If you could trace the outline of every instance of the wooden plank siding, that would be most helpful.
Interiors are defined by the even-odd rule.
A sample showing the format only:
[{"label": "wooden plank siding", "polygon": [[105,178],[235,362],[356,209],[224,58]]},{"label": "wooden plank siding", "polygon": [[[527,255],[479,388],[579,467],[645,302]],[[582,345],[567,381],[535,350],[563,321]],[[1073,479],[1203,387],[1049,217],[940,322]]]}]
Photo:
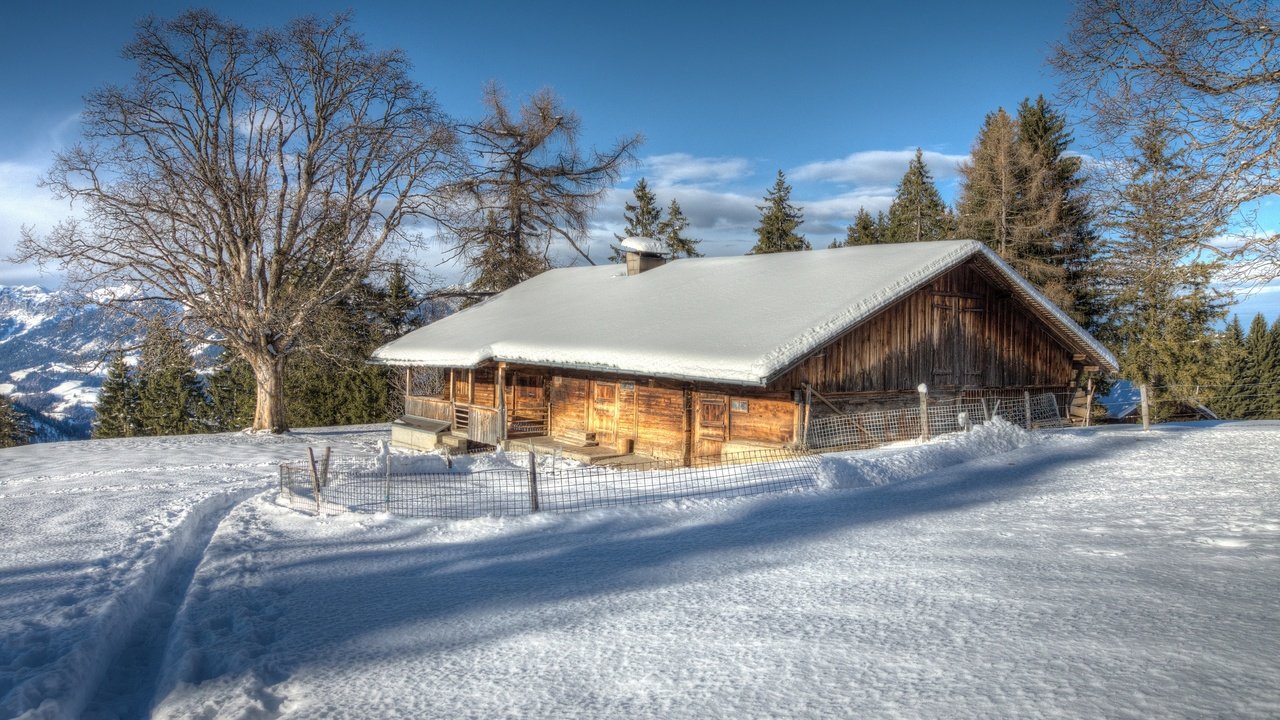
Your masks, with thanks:
[{"label": "wooden plank siding", "polygon": [[591,388],[591,381],[584,379],[553,376],[550,381],[549,399],[550,405],[549,431],[552,436],[563,436],[573,431],[584,432],[588,429],[588,418],[587,411]]},{"label": "wooden plank siding", "polygon": [[1024,387],[1058,387],[1068,385],[1076,374],[1071,352],[1025,306],[1006,291],[995,286],[968,264],[950,271],[839,338],[769,383],[770,389],[787,390],[809,383],[820,392],[883,392],[910,391],[923,382],[940,389]]}]

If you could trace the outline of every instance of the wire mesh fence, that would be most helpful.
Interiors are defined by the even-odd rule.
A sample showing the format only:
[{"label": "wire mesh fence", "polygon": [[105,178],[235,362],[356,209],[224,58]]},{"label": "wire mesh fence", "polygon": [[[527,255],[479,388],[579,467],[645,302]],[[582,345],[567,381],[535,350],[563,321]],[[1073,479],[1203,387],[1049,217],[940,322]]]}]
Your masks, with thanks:
[{"label": "wire mesh fence", "polygon": [[279,469],[280,489],[291,505],[318,512],[386,512],[403,516],[457,519],[547,511],[573,511],[612,506],[654,503],[673,499],[739,496],[817,486],[822,464],[817,452],[866,448],[965,430],[999,417],[1030,430],[1067,424],[1058,410],[1064,405],[1051,392],[1033,396],[1025,394],[960,398],[927,404],[927,433],[918,407],[873,411],[817,418],[810,422],[804,449],[768,449],[695,458],[689,463],[655,460],[616,466],[581,465],[530,451],[479,451],[471,454],[398,456],[387,454],[371,459],[312,457],[307,462],[282,464]]},{"label": "wire mesh fence", "polygon": [[806,445],[809,449],[824,451],[872,448],[891,443],[965,430],[998,417],[1029,430],[1070,425],[1060,410],[1065,405],[1055,393],[1028,394],[1030,393],[965,397],[928,403],[925,412],[926,422],[922,422],[920,406],[824,416],[812,419],[807,428]]},{"label": "wire mesh fence", "polygon": [[280,489],[294,507],[322,512],[387,512],[403,516],[457,519],[547,511],[573,511],[612,506],[654,503],[672,499],[739,496],[812,487],[817,484],[821,461],[812,454],[803,451],[776,449],[695,459],[690,466],[660,461],[616,467],[571,465],[556,457],[520,452],[486,453],[457,458],[434,456],[399,457],[387,455],[371,460],[329,460],[280,465]]}]

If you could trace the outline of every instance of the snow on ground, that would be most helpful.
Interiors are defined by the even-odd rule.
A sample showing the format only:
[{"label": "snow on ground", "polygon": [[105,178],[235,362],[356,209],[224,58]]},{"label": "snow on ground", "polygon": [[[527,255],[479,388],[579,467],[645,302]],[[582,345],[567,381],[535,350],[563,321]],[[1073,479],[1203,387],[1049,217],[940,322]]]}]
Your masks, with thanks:
[{"label": "snow on ground", "polygon": [[0,550],[0,717],[165,717],[982,717],[1273,717],[1280,713],[1280,519],[1279,422],[1094,428],[1029,437],[1004,425],[914,446],[832,457],[815,489],[774,495],[451,522],[352,514],[317,518],[282,506],[272,486],[275,461],[298,458],[308,444],[369,453],[386,430],[67,443],[0,451],[0,518],[7,533]]}]

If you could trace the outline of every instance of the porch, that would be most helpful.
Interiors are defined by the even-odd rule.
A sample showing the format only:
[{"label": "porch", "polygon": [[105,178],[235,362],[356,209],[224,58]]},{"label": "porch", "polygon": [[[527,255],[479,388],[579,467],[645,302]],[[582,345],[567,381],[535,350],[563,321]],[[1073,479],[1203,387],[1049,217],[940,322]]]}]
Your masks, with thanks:
[{"label": "porch", "polygon": [[473,403],[459,402],[440,397],[418,396],[405,396],[405,416],[446,423],[454,436],[465,438],[473,442],[496,446],[508,439],[547,435],[548,406],[541,403],[535,405],[519,403],[518,393],[509,407],[494,407]]},{"label": "porch", "polygon": [[595,445],[587,438],[554,438],[548,432],[549,408],[545,405],[532,406],[514,401],[510,410],[428,396],[406,396],[405,417],[393,423],[393,440],[397,445],[422,450],[430,450],[443,446],[465,449],[472,442],[518,451],[525,450],[548,455],[554,454],[589,465],[627,466],[657,463],[655,458],[635,453],[619,452],[615,447]]}]

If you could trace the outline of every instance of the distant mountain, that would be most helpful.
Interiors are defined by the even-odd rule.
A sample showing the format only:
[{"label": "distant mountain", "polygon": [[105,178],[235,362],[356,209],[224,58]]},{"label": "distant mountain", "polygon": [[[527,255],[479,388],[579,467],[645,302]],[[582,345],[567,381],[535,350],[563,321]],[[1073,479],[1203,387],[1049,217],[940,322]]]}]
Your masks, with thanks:
[{"label": "distant mountain", "polygon": [[34,286],[0,286],[0,390],[31,415],[40,441],[87,438],[89,433],[97,397],[106,369],[105,356],[114,346],[137,344],[139,333],[136,320],[105,311],[100,307],[78,303],[75,295],[63,290],[50,291]]}]

